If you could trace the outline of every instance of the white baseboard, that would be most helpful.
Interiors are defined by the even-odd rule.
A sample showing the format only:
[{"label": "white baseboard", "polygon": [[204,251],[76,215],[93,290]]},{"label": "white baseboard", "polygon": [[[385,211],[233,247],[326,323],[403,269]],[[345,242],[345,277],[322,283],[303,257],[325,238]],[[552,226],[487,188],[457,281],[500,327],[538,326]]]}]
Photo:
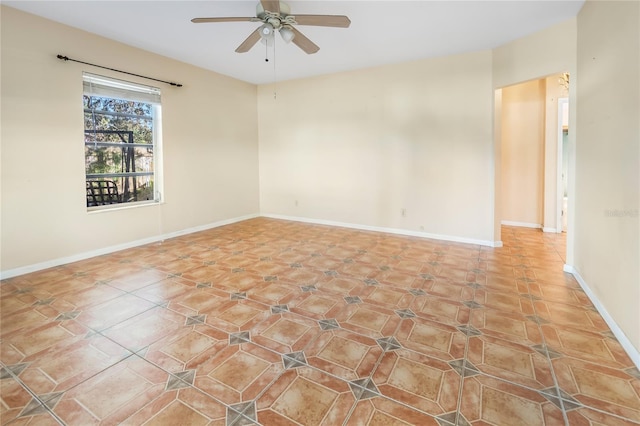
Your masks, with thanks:
[{"label": "white baseboard", "polygon": [[62,265],[83,260],[94,257],[119,251],[184,235],[218,227],[242,221],[258,217],[258,214],[251,214],[195,227],[125,243],[94,250],[35,264],[4,271],[0,271],[0,279],[5,279]]},{"label": "white baseboard", "polygon": [[640,369],[640,348],[636,348],[618,325],[610,314],[591,289],[574,266],[565,264],[563,268],[564,271],[570,273],[574,276],[597,310],[603,318],[621,345],[638,369]]},{"label": "white baseboard", "polygon": [[341,227],[362,230],[388,233],[400,235],[419,237],[447,241],[456,242],[479,245],[493,247],[502,247],[502,241],[481,240],[462,237],[435,234],[419,231],[415,231],[393,228],[380,227],[324,220],[290,216],[273,214],[261,214],[262,217],[294,221],[315,224]]},{"label": "white baseboard", "polygon": [[558,233],[556,228],[544,227],[542,227],[543,232],[548,233]]},{"label": "white baseboard", "polygon": [[520,227],[532,228],[539,229],[543,228],[542,225],[533,223],[520,222],[514,221],[510,221],[502,220],[501,223],[502,225]]}]

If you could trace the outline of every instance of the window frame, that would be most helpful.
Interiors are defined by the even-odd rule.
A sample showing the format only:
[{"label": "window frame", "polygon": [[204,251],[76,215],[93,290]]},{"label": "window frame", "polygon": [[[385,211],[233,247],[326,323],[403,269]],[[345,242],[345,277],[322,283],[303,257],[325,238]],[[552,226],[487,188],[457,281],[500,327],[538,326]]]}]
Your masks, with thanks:
[{"label": "window frame", "polygon": [[[159,204],[163,203],[162,160],[162,114],[161,93],[160,89],[155,87],[90,73],[83,72],[83,154],[85,165],[85,182],[97,179],[101,176],[107,179],[121,177],[152,176],[153,182],[153,198],[146,200],[121,202],[110,204],[88,206],[88,196],[84,198],[87,212],[96,212],[139,207]],[[151,128],[152,142],[151,146],[153,153],[152,157],[153,169],[152,174],[145,172],[97,173],[87,173],[87,146],[94,144],[86,139],[85,116],[89,110],[84,107],[84,96],[93,96],[102,98],[137,102],[151,105],[151,114],[143,117],[149,117],[152,123]],[[99,114],[135,118],[136,114],[120,113],[100,110]],[[121,143],[99,142],[97,144],[117,148]],[[132,148],[148,148],[148,144],[139,144],[134,141]]]}]

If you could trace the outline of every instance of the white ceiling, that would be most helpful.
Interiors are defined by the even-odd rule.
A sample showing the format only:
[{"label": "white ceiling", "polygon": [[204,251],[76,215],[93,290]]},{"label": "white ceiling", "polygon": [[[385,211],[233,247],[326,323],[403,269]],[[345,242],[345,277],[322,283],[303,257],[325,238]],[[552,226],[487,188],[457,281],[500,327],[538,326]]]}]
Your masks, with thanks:
[{"label": "white ceiling", "polygon": [[[259,43],[248,53],[238,54],[233,51],[260,24],[248,22],[195,24],[189,21],[195,17],[234,16],[255,16],[256,1],[87,1],[2,1],[3,4],[143,49],[249,82],[259,84],[279,81],[400,62],[493,48],[520,37],[530,34],[577,15],[585,0],[517,1],[372,1],[305,0],[288,1],[292,14],[333,14],[350,16],[352,23],[348,29],[304,26],[297,27],[321,48],[318,53],[309,56],[292,44],[286,45],[277,37],[275,62],[271,48],[268,54],[271,62],[265,62],[266,47]],[[65,54],[65,46],[59,46],[59,53]]]}]

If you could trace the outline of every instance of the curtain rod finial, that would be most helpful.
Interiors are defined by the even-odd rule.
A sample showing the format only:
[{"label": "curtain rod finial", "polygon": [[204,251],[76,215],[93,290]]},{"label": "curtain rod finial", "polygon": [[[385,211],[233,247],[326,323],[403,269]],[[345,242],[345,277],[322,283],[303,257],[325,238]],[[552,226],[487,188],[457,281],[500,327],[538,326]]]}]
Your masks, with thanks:
[{"label": "curtain rod finial", "polygon": [[64,56],[59,54],[58,53],[57,58],[65,61],[67,61],[70,59],[66,56]]}]

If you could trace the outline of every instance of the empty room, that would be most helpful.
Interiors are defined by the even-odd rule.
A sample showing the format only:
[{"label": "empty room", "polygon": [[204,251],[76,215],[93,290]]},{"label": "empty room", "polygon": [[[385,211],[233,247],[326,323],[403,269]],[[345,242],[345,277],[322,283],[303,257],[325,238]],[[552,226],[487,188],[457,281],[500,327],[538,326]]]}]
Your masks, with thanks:
[{"label": "empty room", "polygon": [[88,1],[3,1],[0,7],[0,425],[244,425],[640,425],[640,1]]}]

